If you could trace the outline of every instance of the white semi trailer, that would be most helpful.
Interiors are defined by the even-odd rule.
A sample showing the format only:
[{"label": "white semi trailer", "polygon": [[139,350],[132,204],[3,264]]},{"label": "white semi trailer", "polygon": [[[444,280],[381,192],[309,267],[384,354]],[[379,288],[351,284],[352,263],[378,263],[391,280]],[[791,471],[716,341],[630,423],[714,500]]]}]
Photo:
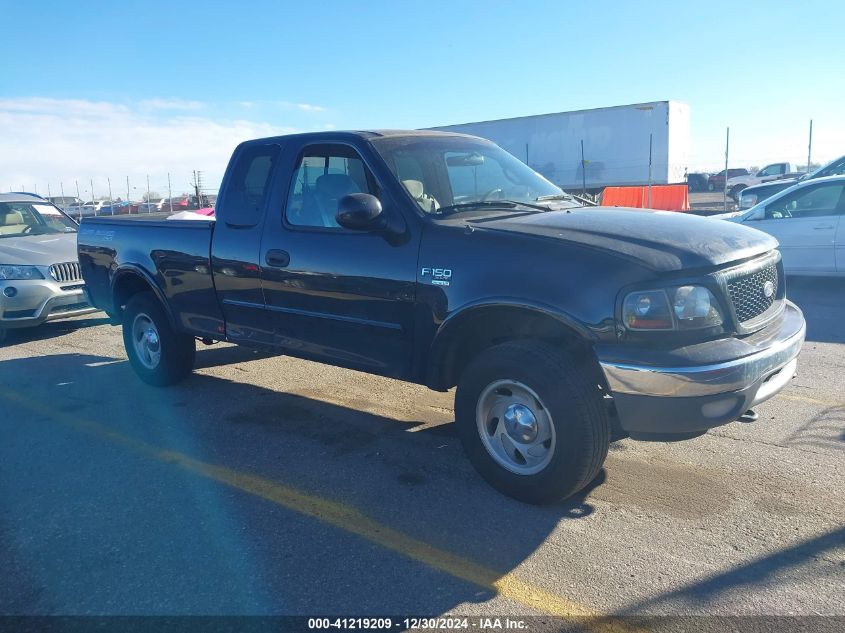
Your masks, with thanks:
[{"label": "white semi trailer", "polygon": [[444,126],[431,129],[464,133],[486,138],[496,143],[562,188],[573,191],[583,189],[594,190],[610,186],[653,184],[684,183],[688,158],[690,124],[688,104],[674,101],[653,102]]}]

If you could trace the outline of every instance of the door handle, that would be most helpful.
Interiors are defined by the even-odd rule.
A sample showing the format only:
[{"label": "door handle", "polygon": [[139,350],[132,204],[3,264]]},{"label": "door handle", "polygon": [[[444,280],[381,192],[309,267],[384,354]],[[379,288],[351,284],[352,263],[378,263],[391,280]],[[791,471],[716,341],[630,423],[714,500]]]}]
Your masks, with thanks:
[{"label": "door handle", "polygon": [[814,230],[823,230],[834,229],[833,225],[815,225],[817,226],[813,226]]},{"label": "door handle", "polygon": [[265,256],[265,263],[269,266],[279,268],[283,268],[289,265],[290,261],[290,256],[288,252],[281,250],[268,250]]}]

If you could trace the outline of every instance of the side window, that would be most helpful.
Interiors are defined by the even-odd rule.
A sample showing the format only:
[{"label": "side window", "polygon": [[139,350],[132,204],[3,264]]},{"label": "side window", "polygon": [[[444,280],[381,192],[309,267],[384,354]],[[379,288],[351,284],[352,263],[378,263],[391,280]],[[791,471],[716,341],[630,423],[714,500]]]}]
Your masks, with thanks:
[{"label": "side window", "polygon": [[766,207],[766,219],[808,218],[835,215],[842,212],[843,189],[845,189],[845,184],[839,183],[832,183],[803,189],[772,203]]},{"label": "side window", "polygon": [[278,145],[252,145],[241,149],[237,155],[219,208],[224,210],[226,222],[241,226],[255,226],[260,220],[272,178],[273,168],[280,149]]},{"label": "side window", "polygon": [[314,145],[306,148],[300,156],[295,167],[285,210],[285,218],[290,225],[329,228],[340,228],[336,221],[338,202],[343,196],[353,193],[366,193],[377,195],[374,181],[361,158],[353,148],[342,145]]}]

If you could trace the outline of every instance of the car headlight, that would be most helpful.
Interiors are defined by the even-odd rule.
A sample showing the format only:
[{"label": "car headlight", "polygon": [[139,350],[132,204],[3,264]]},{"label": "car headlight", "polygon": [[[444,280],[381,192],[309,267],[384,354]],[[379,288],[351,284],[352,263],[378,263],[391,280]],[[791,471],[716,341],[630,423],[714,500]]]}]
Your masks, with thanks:
[{"label": "car headlight", "polygon": [[23,280],[44,279],[43,275],[37,267],[33,266],[4,265],[0,265],[0,280]]},{"label": "car headlight", "polygon": [[688,285],[674,288],[632,292],[625,297],[623,304],[622,317],[624,324],[628,329],[641,331],[656,330],[685,330],[700,329],[719,326],[723,323],[723,316],[716,299],[708,288],[701,286]]}]

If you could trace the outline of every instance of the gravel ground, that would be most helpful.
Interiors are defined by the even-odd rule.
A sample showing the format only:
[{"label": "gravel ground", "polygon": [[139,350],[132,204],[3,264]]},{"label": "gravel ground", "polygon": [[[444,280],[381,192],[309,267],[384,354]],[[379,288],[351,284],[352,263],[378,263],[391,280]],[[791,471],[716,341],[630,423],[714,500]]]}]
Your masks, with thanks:
[{"label": "gravel ground", "polygon": [[621,441],[614,444],[602,474],[579,498],[549,507],[530,507],[501,496],[486,485],[468,465],[453,431],[452,397],[409,384],[288,358],[273,358],[227,345],[199,349],[196,374],[176,388],[156,389],[140,383],[126,362],[119,330],[98,316],[49,324],[35,331],[12,333],[0,356],[0,606],[4,614],[339,614],[588,615],[592,614],[845,615],[845,392],[844,282],[791,280],[790,294],[806,312],[809,333],[797,377],[781,395],[759,407],[757,423],[727,425],[694,440],[674,444]]}]

